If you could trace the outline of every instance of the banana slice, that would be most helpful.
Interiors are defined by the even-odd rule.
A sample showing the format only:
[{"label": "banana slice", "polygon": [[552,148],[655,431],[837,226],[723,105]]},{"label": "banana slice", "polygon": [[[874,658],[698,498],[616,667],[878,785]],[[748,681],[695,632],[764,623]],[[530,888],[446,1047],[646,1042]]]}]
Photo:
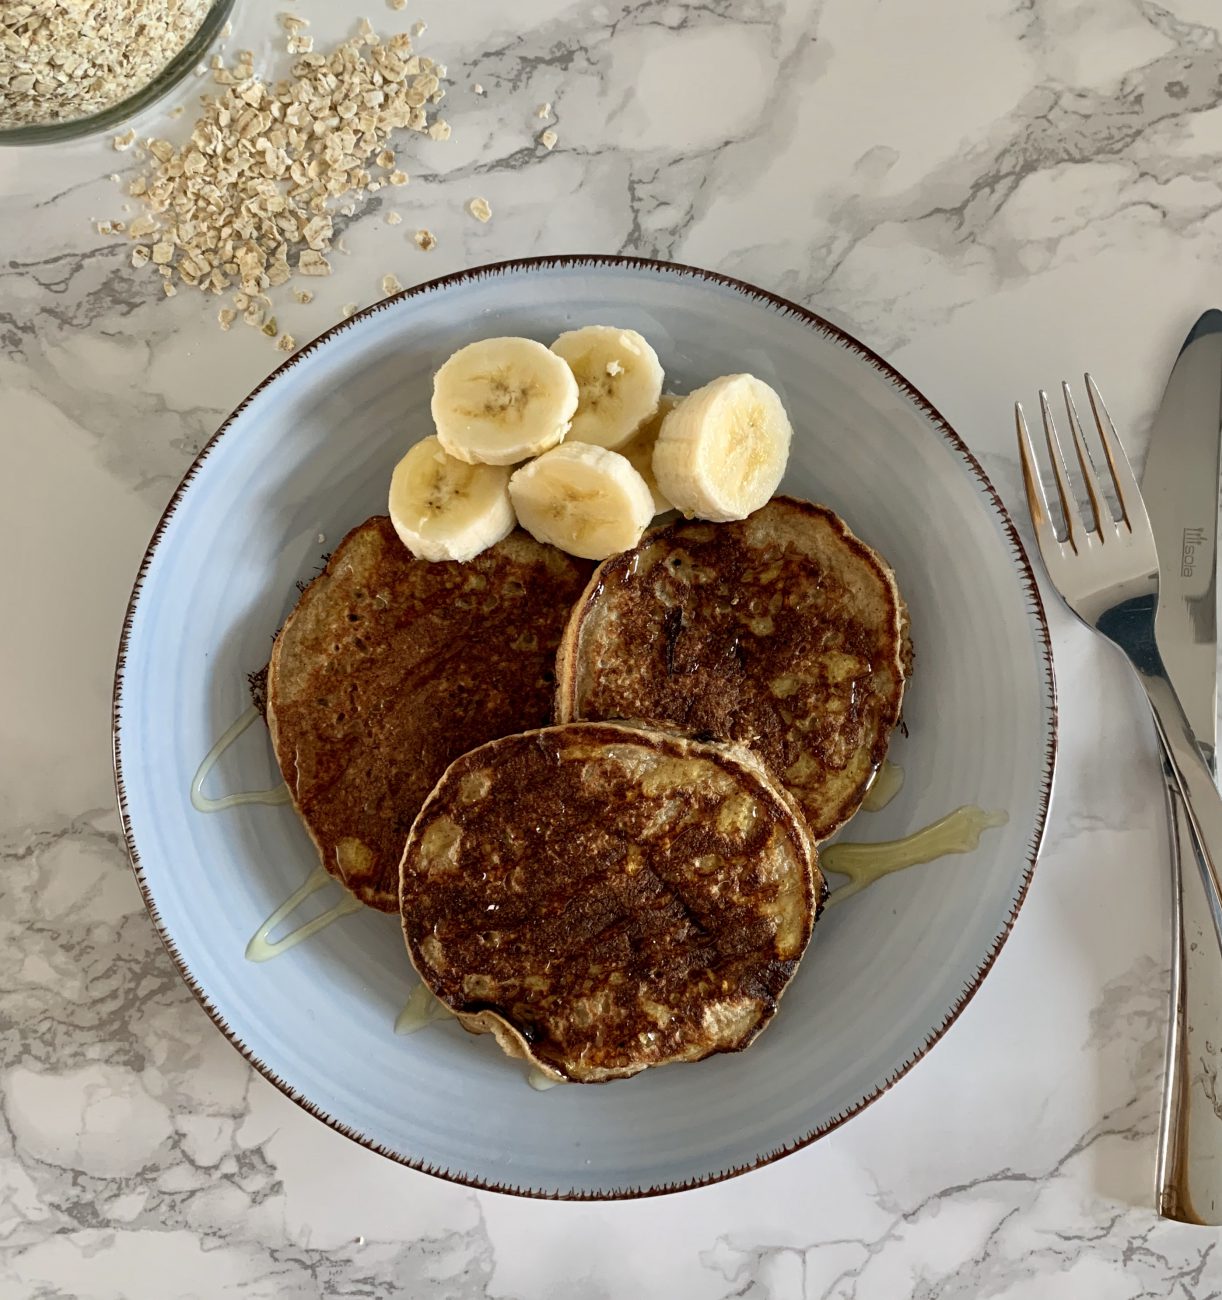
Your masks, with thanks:
[{"label": "banana slice", "polygon": [[652,466],[653,452],[662,423],[666,416],[682,399],[672,394],[664,394],[660,397],[657,410],[631,439],[619,451],[633,466],[642,477],[650,489],[653,498],[655,515],[670,510],[673,506],[658,487]]},{"label": "banana slice", "polygon": [[539,342],[523,338],[500,337],[473,342],[452,355],[435,374],[431,410],[438,437],[448,454],[471,464],[510,465],[555,446],[565,437],[578,404],[578,387],[569,365]]},{"label": "banana slice", "polygon": [[622,455],[600,447],[568,441],[516,470],[509,481],[509,492],[520,522],[539,542],[550,543],[572,555],[597,561],[636,545],[654,515],[652,494],[644,479]]},{"label": "banana slice", "polygon": [[393,470],[389,496],[389,515],[397,534],[413,555],[431,561],[467,561],[508,535],[516,524],[508,489],[510,470],[505,467],[469,464],[446,453],[438,438],[432,435],[415,444]]},{"label": "banana slice", "polygon": [[792,428],[778,394],[768,385],[748,373],[717,378],[680,402],[664,419],[654,450],[653,469],[660,492],[685,514],[714,521],[740,520],[762,507],[771,497],[781,481],[788,459]]},{"label": "banana slice", "polygon": [[657,408],[665,374],[655,351],[637,331],[594,325],[563,333],[552,345],[552,351],[569,363],[580,390],[580,400],[570,433],[571,440],[612,449],[622,448]]}]

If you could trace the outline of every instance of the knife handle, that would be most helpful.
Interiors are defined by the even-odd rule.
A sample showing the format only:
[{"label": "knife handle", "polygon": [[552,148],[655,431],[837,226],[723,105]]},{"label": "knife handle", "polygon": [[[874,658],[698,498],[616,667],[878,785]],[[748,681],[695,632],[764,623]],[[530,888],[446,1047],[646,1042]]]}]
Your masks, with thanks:
[{"label": "knife handle", "polygon": [[1139,677],[1147,693],[1167,761],[1183,800],[1183,810],[1190,826],[1212,919],[1213,944],[1218,960],[1222,960],[1222,799],[1209,766],[1203,756],[1179,699],[1164,672],[1139,672]]},{"label": "knife handle", "polygon": [[1222,1119],[1217,1108],[1217,1029],[1222,1023],[1222,960],[1212,939],[1212,914],[1205,886],[1204,863],[1191,832],[1183,800],[1168,762],[1163,763],[1172,864],[1172,927],[1171,1000],[1156,1172],[1156,1205],[1163,1218],[1201,1225],[1222,1226]]}]

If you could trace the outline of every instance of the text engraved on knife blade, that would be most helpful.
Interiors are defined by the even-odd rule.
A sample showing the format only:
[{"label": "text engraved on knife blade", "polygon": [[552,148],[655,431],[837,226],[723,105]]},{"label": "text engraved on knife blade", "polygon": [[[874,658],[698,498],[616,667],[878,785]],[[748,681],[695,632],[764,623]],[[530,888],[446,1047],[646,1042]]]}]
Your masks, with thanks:
[{"label": "text engraved on knife blade", "polygon": [[1194,574],[1197,565],[1202,558],[1208,558],[1200,553],[1208,544],[1209,538],[1205,529],[1201,527],[1187,527],[1182,532],[1180,577],[1191,578]]}]

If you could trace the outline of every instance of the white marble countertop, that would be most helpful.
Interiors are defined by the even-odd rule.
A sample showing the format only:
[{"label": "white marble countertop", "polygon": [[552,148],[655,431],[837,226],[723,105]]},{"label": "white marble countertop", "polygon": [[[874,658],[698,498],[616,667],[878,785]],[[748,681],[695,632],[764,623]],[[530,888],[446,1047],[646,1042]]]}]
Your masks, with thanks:
[{"label": "white marble countertop", "polygon": [[[569,1297],[789,1300],[925,1296],[954,1300],[1219,1295],[1218,1233],[1158,1221],[1150,1205],[1168,970],[1168,870],[1153,738],[1123,664],[1051,604],[1062,708],[1060,769],[1045,851],[1017,928],[982,990],[932,1055],[859,1117],[808,1150],[722,1186],[633,1204],[548,1204],[468,1191],[391,1164],[322,1126],[253,1072],[212,1026],[177,976],[141,905],[117,826],[110,765],[110,691],[121,618],[144,544],[181,473],[226,412],[281,358],[257,333],[218,331],[214,302],[186,292],[171,300],[89,221],[122,215],[111,173],[133,162],[100,140],[0,153],[0,498],[10,549],[3,577],[0,972],[0,1294],[16,1297]],[[402,226],[387,226],[376,203],[354,220],[316,303],[281,314],[299,341],[331,324],[344,301],[371,302],[388,270],[406,284],[490,259],[563,251],[627,251],[719,268],[815,307],[887,355],[945,414],[978,453],[1011,508],[1020,505],[1009,403],[1091,367],[1138,450],[1172,356],[1199,310],[1222,302],[1222,29],[1212,0],[1148,2],[760,0],[741,3],[411,0],[405,14],[369,9],[380,30],[427,19],[427,52],[449,65],[452,141],[412,147]],[[271,48],[274,7],[239,2],[234,47]],[[556,150],[536,147],[541,101],[555,105]],[[139,123],[142,134],[182,131],[162,104]],[[495,210],[485,227],[462,210],[479,193]],[[439,247],[423,254],[409,240],[417,225],[435,230]],[[317,20],[341,8],[304,0],[297,7]]]}]

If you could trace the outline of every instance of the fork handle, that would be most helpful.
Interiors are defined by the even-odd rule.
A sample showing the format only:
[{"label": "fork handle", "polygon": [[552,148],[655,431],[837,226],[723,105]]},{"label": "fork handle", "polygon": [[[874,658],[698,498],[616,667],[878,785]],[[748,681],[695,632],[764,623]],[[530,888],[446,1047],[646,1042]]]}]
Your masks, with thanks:
[{"label": "fork handle", "polygon": [[1205,889],[1218,946],[1222,950],[1222,797],[1177,695],[1163,671],[1147,672],[1139,669],[1139,676],[1147,693],[1167,761],[1183,799],[1185,812],[1195,840]]},{"label": "fork handle", "polygon": [[1216,1079],[1219,1060],[1217,1027],[1222,1021],[1222,962],[1210,937],[1212,926],[1199,853],[1186,818],[1182,797],[1167,764],[1163,763],[1172,853],[1172,929],[1171,1000],[1156,1173],[1157,1209],[1163,1217],[1185,1223],[1222,1227],[1222,1117],[1216,1103]]}]

